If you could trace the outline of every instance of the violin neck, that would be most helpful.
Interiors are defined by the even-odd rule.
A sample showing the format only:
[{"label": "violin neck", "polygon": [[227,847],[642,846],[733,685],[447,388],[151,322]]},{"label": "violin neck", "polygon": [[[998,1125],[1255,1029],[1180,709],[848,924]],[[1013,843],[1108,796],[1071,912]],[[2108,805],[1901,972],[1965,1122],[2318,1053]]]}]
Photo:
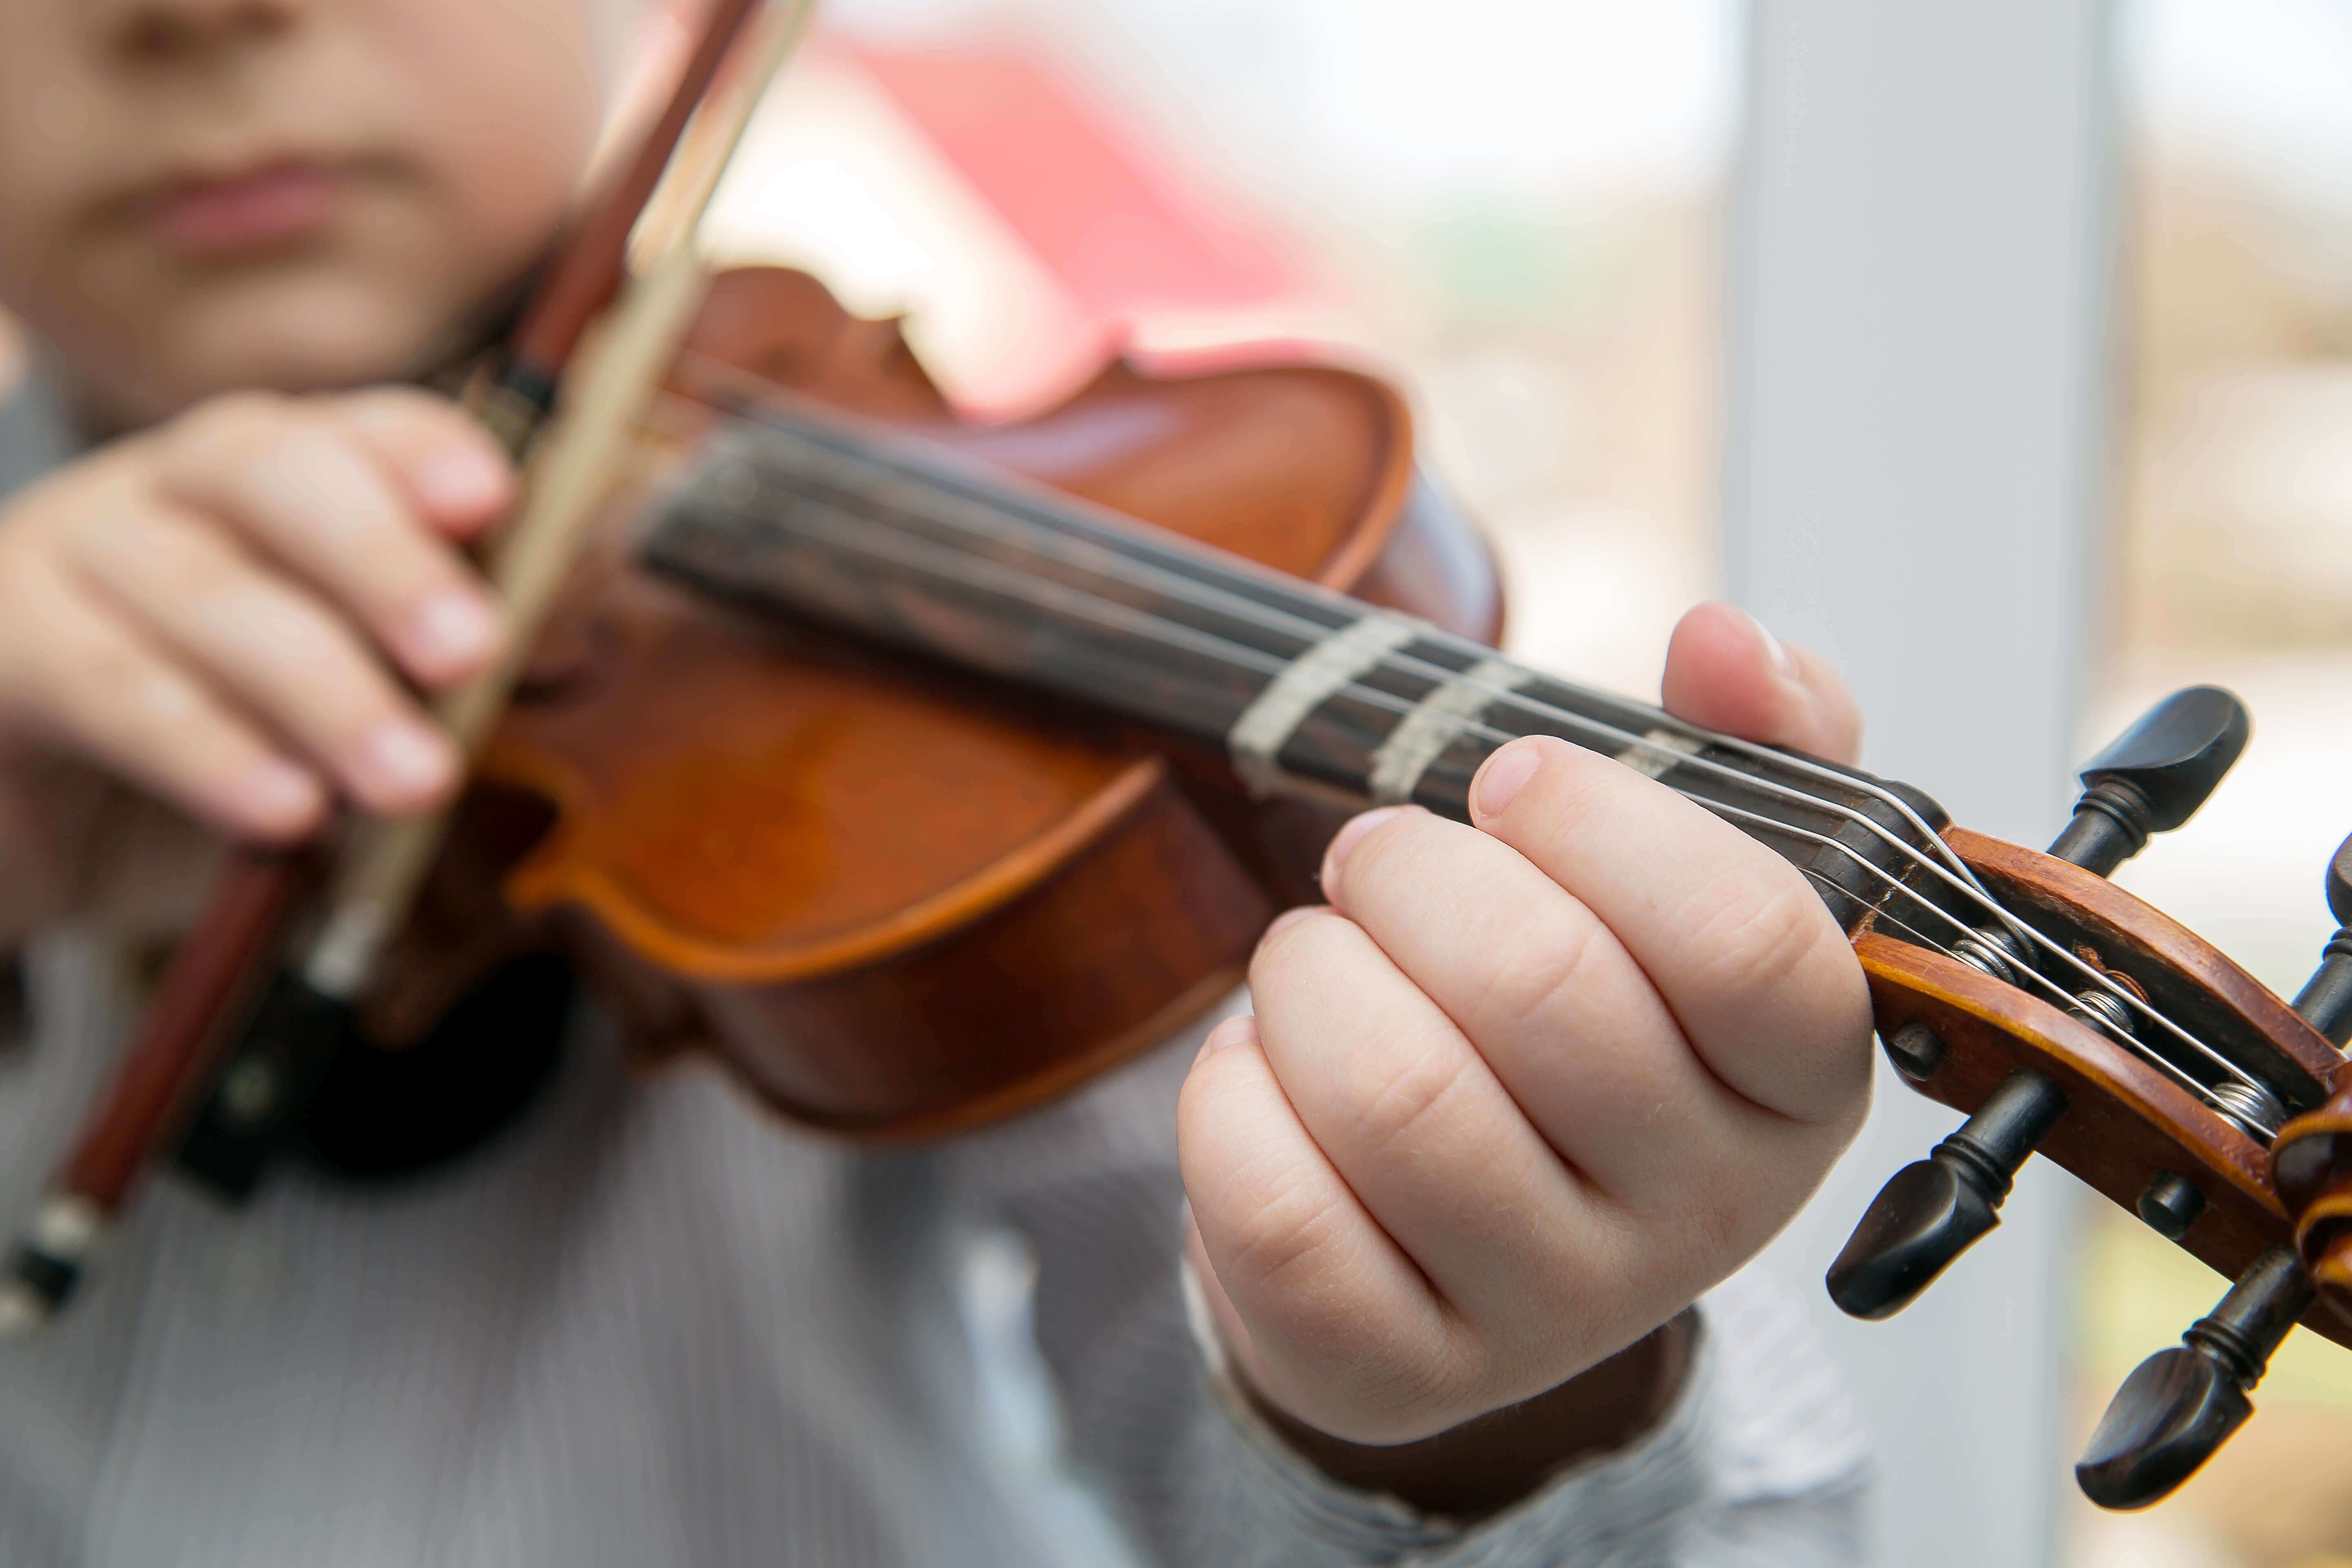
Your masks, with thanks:
[{"label": "violin neck", "polygon": [[1538,673],[1471,641],[936,451],[840,421],[766,408],[730,418],[658,506],[641,553],[651,570],[760,613],[822,623],[1034,689],[1049,690],[1228,755],[1242,784],[1258,795],[1303,795],[1370,805],[1409,801],[1465,821],[1471,777],[1492,751],[1522,734],[1549,733],[1620,761],[1692,797],[1805,868],[1848,926],[1862,914],[1861,891],[1906,869],[1889,836],[1916,847],[1948,821],[1926,796],[1843,768],[1707,732],[1639,703]]}]

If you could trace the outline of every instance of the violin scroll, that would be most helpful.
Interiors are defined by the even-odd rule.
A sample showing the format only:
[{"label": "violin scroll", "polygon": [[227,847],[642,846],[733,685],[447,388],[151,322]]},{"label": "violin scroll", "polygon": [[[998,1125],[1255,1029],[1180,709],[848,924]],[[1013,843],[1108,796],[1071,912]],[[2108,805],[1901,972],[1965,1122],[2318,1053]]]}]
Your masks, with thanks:
[{"label": "violin scroll", "polygon": [[2352,1309],[2352,1092],[2338,1091],[2319,1110],[2297,1119],[2283,1131],[2274,1159],[2275,1182],[2294,1217],[2295,1247],[2319,1289],[2339,1308]]},{"label": "violin scroll", "polygon": [[[1870,1207],[1828,1275],[1831,1296],[1848,1314],[1871,1319],[1888,1317],[1916,1298],[1959,1254],[1994,1228],[2017,1172],[2064,1111],[2068,1099],[2056,1081],[2031,1066],[2020,1066],[2010,1074],[1966,1127],[1890,1181]],[[2149,710],[2083,768],[2085,788],[2049,855],[2102,878],[2145,846],[2150,833],[2178,827],[2195,813],[2242,752],[2252,727],[2240,700],[2219,688],[2197,687],[2175,693]],[[1948,954],[2011,986],[2040,972],[2043,960],[2028,937],[1995,909],[1992,920],[1971,919],[1947,946]],[[2092,985],[2071,974],[2051,996],[2072,995],[2066,1011],[2129,1043],[2137,1028],[2129,996],[2087,970]],[[1916,1087],[1933,1075],[1916,1069],[1922,1053],[1942,1054],[1936,1035],[1914,1022],[1898,1031],[1881,1028],[1891,1059]],[[2202,1205],[2193,1188],[2175,1201]]]},{"label": "violin scroll", "polygon": [[[2199,938],[2105,879],[2147,836],[2185,823],[2242,751],[2250,727],[2238,700],[2210,687],[2169,697],[2086,765],[2074,818],[2044,855],[1953,828],[1944,835],[1970,884],[1940,876],[1874,909],[1856,936],[1888,1054],[1914,1089],[1972,1115],[1970,1122],[1882,1192],[1829,1275],[1832,1299],[1856,1316],[1885,1316],[1913,1300],[1961,1250],[1992,1228],[2016,1168],[2038,1150],[2234,1282],[2220,1305],[2126,1381],[2076,1468],[2082,1490],[2105,1508],[2142,1508],[2169,1494],[2247,1419],[2268,1359],[2295,1321],[2352,1347],[2352,1081],[2332,1037],[2337,1026],[2352,1033],[2352,930],[2342,931],[2299,1008],[2292,1008]],[[2352,927],[2352,843],[2330,873],[2331,908]]]}]

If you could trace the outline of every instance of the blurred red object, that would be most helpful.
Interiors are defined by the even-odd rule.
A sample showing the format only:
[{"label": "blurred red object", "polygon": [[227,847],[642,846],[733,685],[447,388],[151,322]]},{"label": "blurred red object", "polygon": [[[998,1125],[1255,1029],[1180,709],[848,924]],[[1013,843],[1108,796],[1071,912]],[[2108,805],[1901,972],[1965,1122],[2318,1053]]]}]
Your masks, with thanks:
[{"label": "blurred red object", "polygon": [[1273,239],[1241,217],[1235,200],[1219,200],[1155,155],[1106,105],[1076,88],[1057,67],[1026,49],[995,46],[915,52],[857,51],[858,61],[982,199],[1059,279],[1081,312],[1103,325],[1129,323],[1156,312],[1245,311],[1297,294],[1302,279]]}]

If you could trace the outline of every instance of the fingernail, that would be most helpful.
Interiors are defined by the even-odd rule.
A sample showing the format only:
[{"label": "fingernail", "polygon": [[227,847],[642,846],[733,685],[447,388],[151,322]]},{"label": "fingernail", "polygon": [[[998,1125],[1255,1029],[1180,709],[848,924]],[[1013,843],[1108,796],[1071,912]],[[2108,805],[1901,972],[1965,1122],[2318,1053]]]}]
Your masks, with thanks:
[{"label": "fingernail", "polygon": [[481,595],[466,589],[451,587],[430,592],[417,606],[412,616],[412,637],[418,649],[439,666],[468,662],[488,655],[498,640],[499,623],[498,612]]},{"label": "fingernail", "polygon": [[1509,742],[1487,759],[1474,782],[1472,795],[1481,816],[1492,817],[1501,816],[1543,761],[1538,742],[1531,737]]},{"label": "fingernail", "polygon": [[362,745],[367,767],[378,783],[403,795],[425,795],[443,786],[456,769],[456,759],[450,744],[436,731],[408,721],[394,720],[378,724],[367,736]]},{"label": "fingernail", "polygon": [[1242,1014],[1224,1020],[1209,1033],[1196,1056],[1196,1062],[1234,1046],[1255,1042],[1259,1036],[1255,1015]]},{"label": "fingernail", "polygon": [[309,771],[285,760],[272,759],[250,770],[239,790],[252,816],[268,831],[290,831],[307,825],[325,805],[322,787]]},{"label": "fingernail", "polygon": [[457,513],[478,513],[499,504],[507,498],[508,476],[506,467],[491,456],[469,446],[455,445],[438,449],[421,462],[413,479],[420,497],[434,509]]},{"label": "fingernail", "polygon": [[1795,679],[1800,673],[1793,657],[1771,631],[1751,615],[1749,617],[1762,641],[1772,667],[1783,679]]},{"label": "fingernail", "polygon": [[1403,813],[1420,809],[1408,804],[1376,808],[1360,814],[1345,823],[1328,844],[1318,878],[1328,897],[1331,895],[1334,880],[1355,848],[1367,835],[1382,824]]}]

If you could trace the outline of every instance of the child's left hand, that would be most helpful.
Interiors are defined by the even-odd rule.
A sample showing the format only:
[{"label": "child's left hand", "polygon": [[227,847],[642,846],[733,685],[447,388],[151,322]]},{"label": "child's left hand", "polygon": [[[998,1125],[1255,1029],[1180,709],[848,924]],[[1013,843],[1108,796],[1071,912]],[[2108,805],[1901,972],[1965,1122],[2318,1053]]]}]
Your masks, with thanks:
[{"label": "child's left hand", "polygon": [[[1513,742],[1487,762],[1471,791],[1475,828],[1403,807],[1358,816],[1334,840],[1322,874],[1329,908],[1294,911],[1266,934],[1252,967],[1256,1017],[1230,1020],[1210,1037],[1183,1088],[1179,1138],[1202,1285],[1238,1363],[1262,1399],[1311,1427],[1359,1445],[1406,1443],[1555,1388],[1661,1326],[1754,1255],[1803,1203],[1859,1124],[1869,1099],[1871,1013],[1852,949],[1803,874],[1711,813],[1619,763],[1555,740]],[[1690,721],[1843,761],[1855,752],[1859,722],[1844,686],[1817,656],[1785,650],[1740,612],[1708,605],[1678,626],[1665,672],[1665,706]]]}]

